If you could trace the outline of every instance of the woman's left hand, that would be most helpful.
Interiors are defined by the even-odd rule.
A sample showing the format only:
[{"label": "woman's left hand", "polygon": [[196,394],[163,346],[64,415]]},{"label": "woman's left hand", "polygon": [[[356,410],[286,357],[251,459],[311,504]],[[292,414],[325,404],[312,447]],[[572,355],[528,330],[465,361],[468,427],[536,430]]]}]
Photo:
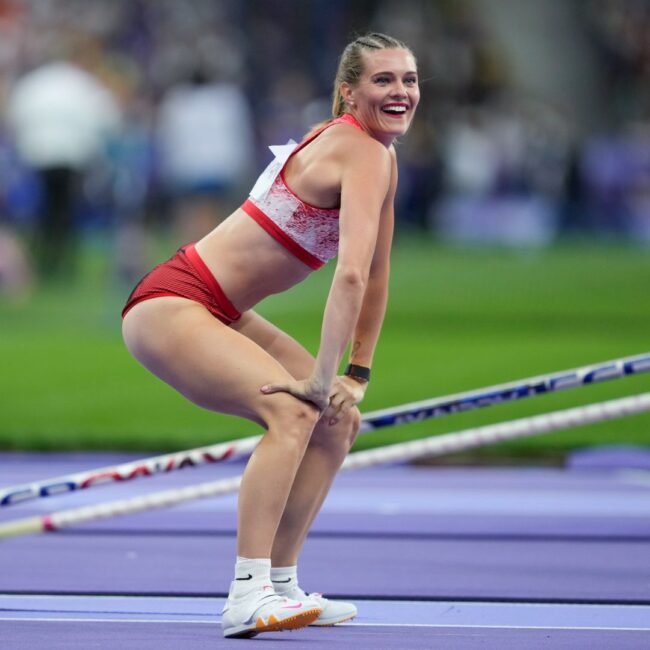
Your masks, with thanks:
[{"label": "woman's left hand", "polygon": [[329,405],[324,412],[323,417],[331,425],[336,424],[343,416],[347,410],[361,402],[365,394],[367,382],[360,382],[353,378],[345,375],[335,377],[330,396]]}]

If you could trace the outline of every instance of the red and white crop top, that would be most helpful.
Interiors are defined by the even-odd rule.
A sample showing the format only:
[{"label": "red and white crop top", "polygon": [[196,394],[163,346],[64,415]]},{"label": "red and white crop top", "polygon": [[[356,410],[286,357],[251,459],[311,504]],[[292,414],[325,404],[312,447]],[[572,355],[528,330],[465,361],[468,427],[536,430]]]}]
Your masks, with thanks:
[{"label": "red and white crop top", "polygon": [[337,254],[339,234],[339,208],[322,208],[311,205],[300,199],[287,185],[284,176],[284,171],[289,158],[311,142],[326,129],[335,124],[346,123],[362,129],[358,121],[351,115],[346,114],[333,120],[299,144],[292,141],[285,145],[269,147],[275,157],[258,179],[248,198],[241,207],[251,217],[275,239],[299,259],[313,269],[318,269]]}]

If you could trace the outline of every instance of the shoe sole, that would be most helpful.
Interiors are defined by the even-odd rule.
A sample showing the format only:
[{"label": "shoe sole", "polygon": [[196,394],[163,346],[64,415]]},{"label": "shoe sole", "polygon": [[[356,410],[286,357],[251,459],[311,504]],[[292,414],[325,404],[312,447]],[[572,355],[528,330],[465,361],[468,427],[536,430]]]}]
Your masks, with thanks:
[{"label": "shoe sole", "polygon": [[224,631],[224,637],[229,638],[250,638],[264,632],[275,632],[299,629],[310,625],[319,617],[322,611],[320,608],[314,608],[286,618],[279,620],[272,615],[269,617],[269,621],[265,623],[261,617],[253,624],[246,626],[242,626],[233,630]]},{"label": "shoe sole", "polygon": [[351,620],[356,617],[356,613],[349,616],[342,618],[338,618],[332,621],[320,622],[320,618],[313,622],[308,625],[315,627],[332,627],[337,625]]}]

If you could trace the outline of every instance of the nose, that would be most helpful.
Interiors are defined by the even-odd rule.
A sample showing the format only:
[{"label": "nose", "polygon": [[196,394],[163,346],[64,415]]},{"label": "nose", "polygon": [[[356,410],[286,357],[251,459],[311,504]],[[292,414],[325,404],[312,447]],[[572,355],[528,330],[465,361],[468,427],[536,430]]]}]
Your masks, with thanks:
[{"label": "nose", "polygon": [[405,98],[407,95],[405,87],[401,80],[396,80],[391,90],[391,95],[394,97]]}]

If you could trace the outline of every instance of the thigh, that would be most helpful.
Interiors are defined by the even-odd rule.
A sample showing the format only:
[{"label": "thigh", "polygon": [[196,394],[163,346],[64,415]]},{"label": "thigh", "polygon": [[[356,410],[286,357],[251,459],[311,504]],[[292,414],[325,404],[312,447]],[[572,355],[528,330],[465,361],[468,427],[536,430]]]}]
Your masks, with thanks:
[{"label": "thigh", "polygon": [[230,326],[235,329],[259,346],[275,359],[296,379],[303,379],[309,376],[313,369],[315,362],[314,356],[305,349],[298,341],[266,319],[255,312],[251,310],[244,313],[239,321]]},{"label": "thigh", "polygon": [[[315,359],[300,343],[276,326],[252,310],[243,314],[241,319],[235,324],[231,325],[270,354],[295,378],[300,379],[308,377],[314,367]],[[321,416],[313,432],[312,441],[337,442],[337,436],[331,435],[336,432],[340,432],[348,447],[351,445],[358,431],[361,416],[357,407],[353,407],[335,425],[330,425],[326,410]]]},{"label": "thigh", "polygon": [[283,365],[253,339],[214,318],[203,306],[193,301],[178,297],[160,297],[138,303],[128,313],[123,322],[123,336],[128,349],[141,364],[199,406],[215,411],[244,417],[264,425],[282,400],[295,399],[286,394],[264,395],[259,389],[266,383],[284,382],[292,376]]},{"label": "thigh", "polygon": [[[282,365],[294,378],[299,379],[307,378],[311,373],[314,367],[315,357],[291,336],[252,310],[245,313],[235,326],[239,331],[262,348]],[[330,433],[332,429],[326,411],[317,423],[314,432],[316,439],[322,431]]]}]

